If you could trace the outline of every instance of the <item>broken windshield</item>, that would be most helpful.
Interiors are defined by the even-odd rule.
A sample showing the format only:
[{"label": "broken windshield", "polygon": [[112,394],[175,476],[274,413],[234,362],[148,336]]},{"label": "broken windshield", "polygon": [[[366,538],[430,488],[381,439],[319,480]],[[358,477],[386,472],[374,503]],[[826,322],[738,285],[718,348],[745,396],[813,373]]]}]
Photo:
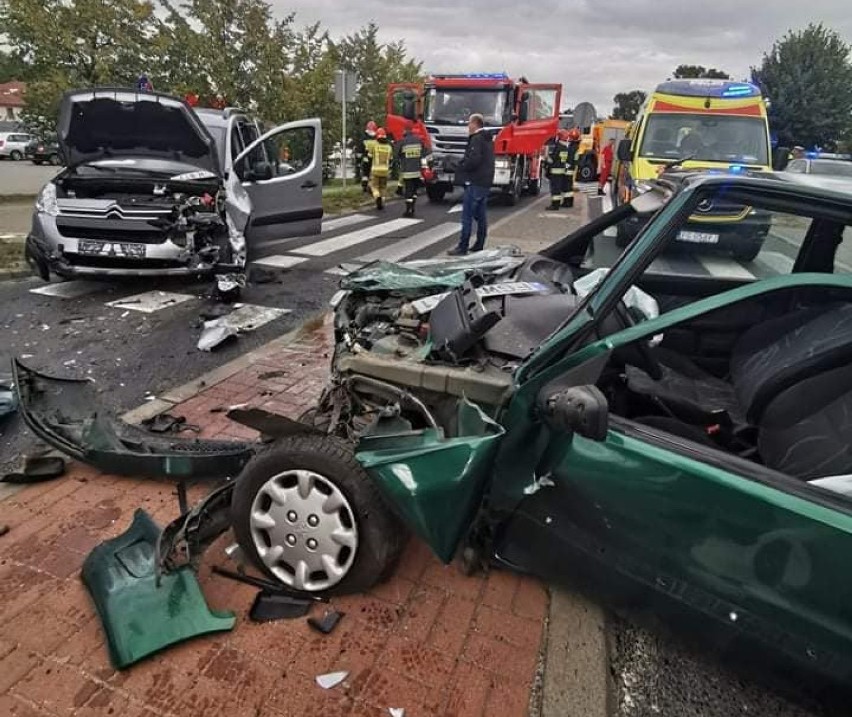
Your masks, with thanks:
[{"label": "broken windshield", "polygon": [[507,101],[507,90],[441,89],[433,88],[426,94],[425,121],[440,124],[466,124],[471,114],[478,113],[483,115],[486,126],[502,126],[508,121],[507,112],[509,105]]}]

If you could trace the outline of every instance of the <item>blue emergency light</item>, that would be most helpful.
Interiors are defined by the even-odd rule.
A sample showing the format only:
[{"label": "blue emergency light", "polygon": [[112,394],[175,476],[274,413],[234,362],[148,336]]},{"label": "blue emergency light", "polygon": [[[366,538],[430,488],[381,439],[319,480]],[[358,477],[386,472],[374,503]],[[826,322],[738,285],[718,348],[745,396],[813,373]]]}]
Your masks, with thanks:
[{"label": "blue emergency light", "polygon": [[820,154],[819,152],[815,151],[810,151],[806,153],[806,157],[809,159],[815,159],[819,158]]},{"label": "blue emergency light", "polygon": [[465,74],[442,74],[434,75],[435,78],[446,79],[485,79],[508,80],[509,76],[505,73],[467,73]]},{"label": "blue emergency light", "polygon": [[733,164],[729,166],[729,172],[732,173],[736,174],[741,173],[745,171],[745,167],[742,165],[737,164]]},{"label": "blue emergency light", "polygon": [[725,88],[722,93],[722,97],[729,97],[752,96],[755,92],[756,88],[752,85],[746,84],[738,84],[736,85],[731,85]]}]

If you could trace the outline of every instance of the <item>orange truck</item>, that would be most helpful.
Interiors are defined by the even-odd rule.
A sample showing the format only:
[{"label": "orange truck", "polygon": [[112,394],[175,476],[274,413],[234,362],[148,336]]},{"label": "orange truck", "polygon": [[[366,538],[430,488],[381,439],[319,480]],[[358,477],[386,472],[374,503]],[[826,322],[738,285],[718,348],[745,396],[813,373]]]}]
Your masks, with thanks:
[{"label": "orange truck", "polygon": [[485,120],[485,130],[493,136],[495,153],[495,173],[493,190],[499,192],[509,204],[516,204],[522,194],[538,194],[541,187],[542,163],[548,142],[558,130],[562,86],[558,84],[531,84],[524,78],[515,81],[505,74],[478,73],[474,74],[431,75],[424,82],[392,84],[388,87],[386,128],[393,139],[400,139],[407,126],[419,135],[431,152],[434,170],[424,179],[429,201],[440,202],[454,187],[453,164],[463,156],[467,140],[467,122],[471,113],[481,113]]}]

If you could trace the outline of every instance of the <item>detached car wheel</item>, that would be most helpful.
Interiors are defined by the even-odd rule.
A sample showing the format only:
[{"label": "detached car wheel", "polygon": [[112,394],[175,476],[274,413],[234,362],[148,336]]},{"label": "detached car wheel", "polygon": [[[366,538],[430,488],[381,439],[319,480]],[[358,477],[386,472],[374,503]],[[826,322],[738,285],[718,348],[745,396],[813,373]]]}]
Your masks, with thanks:
[{"label": "detached car wheel", "polygon": [[353,450],[347,442],[330,436],[299,435],[280,439],[250,461],[239,476],[232,500],[232,522],[239,545],[262,572],[293,589],[314,594],[363,592],[390,575],[398,560],[405,541],[405,531],[386,506],[377,488],[355,459]]}]

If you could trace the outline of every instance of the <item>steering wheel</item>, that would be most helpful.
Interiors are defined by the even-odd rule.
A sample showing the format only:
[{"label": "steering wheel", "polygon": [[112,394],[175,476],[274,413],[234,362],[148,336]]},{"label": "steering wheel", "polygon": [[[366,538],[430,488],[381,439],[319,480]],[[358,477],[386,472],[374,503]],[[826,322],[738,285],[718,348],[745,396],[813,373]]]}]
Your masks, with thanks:
[{"label": "steering wheel", "polygon": [[[655,381],[662,379],[663,375],[663,370],[661,364],[654,356],[649,343],[646,339],[632,344],[630,349],[635,355],[636,361],[629,361],[643,370]],[[631,315],[626,305],[623,301],[619,301],[615,308],[614,314],[625,329],[632,327],[637,323]]]}]

